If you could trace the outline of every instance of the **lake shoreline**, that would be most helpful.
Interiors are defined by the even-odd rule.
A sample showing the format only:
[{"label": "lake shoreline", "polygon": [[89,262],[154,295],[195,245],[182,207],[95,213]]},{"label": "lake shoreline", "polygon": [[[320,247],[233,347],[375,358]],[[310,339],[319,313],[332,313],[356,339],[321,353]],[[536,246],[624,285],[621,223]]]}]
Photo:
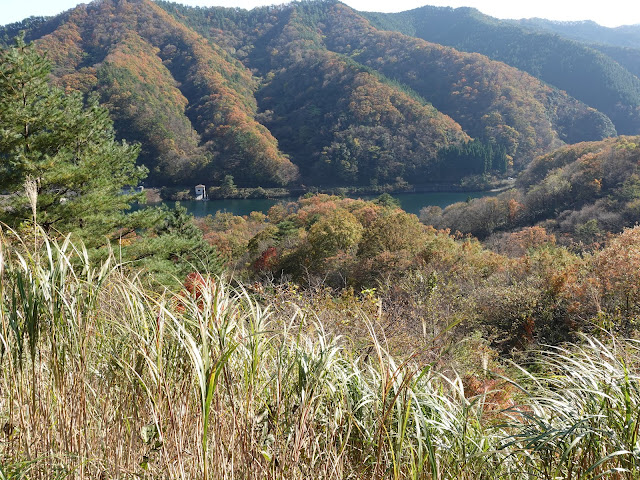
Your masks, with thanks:
[{"label": "lake shoreline", "polygon": [[[251,188],[236,187],[232,189],[221,187],[211,187],[207,189],[208,200],[236,200],[296,198],[309,194],[323,194],[354,197],[359,195],[366,196],[372,196],[384,194],[431,193],[446,193],[485,192],[490,193],[507,190],[512,187],[514,182],[511,178],[498,180],[469,182],[464,184],[452,183],[400,184],[377,186],[315,187],[271,188],[256,187]],[[176,201],[191,201],[196,199],[193,191],[184,186],[178,187],[163,187],[147,189],[149,202]]]},{"label": "lake shoreline", "polygon": [[[300,196],[289,196],[276,198],[247,198],[225,199],[211,199],[207,201],[186,200],[151,202],[144,204],[136,205],[136,209],[163,205],[169,208],[174,208],[178,204],[186,209],[188,213],[198,217],[204,217],[217,214],[218,212],[227,213],[238,216],[244,216],[256,212],[267,213],[270,208],[279,203],[296,202]],[[402,192],[389,194],[400,202],[400,207],[408,213],[419,215],[421,209],[427,206],[437,206],[443,209],[454,203],[469,201],[474,198],[486,196],[494,196],[498,192],[484,191],[453,191],[437,192]],[[364,200],[374,200],[380,194],[358,194],[344,195],[353,198],[360,198]]]}]

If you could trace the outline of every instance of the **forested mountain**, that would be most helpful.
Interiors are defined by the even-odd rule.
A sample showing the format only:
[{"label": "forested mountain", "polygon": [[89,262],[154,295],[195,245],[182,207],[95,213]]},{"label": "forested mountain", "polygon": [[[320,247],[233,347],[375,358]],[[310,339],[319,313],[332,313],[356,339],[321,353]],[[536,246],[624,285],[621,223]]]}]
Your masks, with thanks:
[{"label": "forested mountain", "polygon": [[637,77],[640,77],[640,48],[623,47],[601,44],[592,44],[591,47],[610,57]]},{"label": "forested mountain", "polygon": [[[460,124],[466,133],[485,142],[502,146],[517,165],[525,164],[538,153],[549,150],[562,143],[612,135],[615,130],[606,116],[526,74],[477,54],[467,54],[407,36],[378,30],[354,10],[338,2],[303,2],[289,7],[256,9],[250,12],[218,8],[196,9],[165,3],[161,4],[177,18],[217,43],[226,45],[227,50],[265,77],[284,73],[290,86],[296,82],[285,73],[289,65],[303,65],[309,54],[327,50],[339,54],[353,66],[374,74],[384,83],[425,100]],[[340,141],[342,148],[333,150],[357,157],[346,141]],[[311,131],[317,130],[318,121],[306,124]],[[287,150],[293,159],[297,156],[296,150]],[[329,88],[328,77],[323,80],[323,88]]]},{"label": "forested mountain", "polygon": [[[602,96],[619,103],[612,111],[573,98],[555,86],[572,93],[570,89],[546,79],[546,84],[528,73],[477,53],[468,53],[408,35],[380,30],[358,12],[336,1],[316,1],[256,9],[196,8],[147,0],[101,0],[50,19],[32,19],[0,29],[0,39],[5,42],[22,27],[52,62],[55,82],[71,91],[97,94],[111,112],[119,137],[142,144],[140,161],[150,168],[150,184],[218,183],[229,173],[238,185],[375,185],[401,182],[420,183],[457,180],[468,174],[501,173],[525,167],[533,158],[568,143],[602,139],[617,133],[607,114],[627,130],[635,125],[636,106],[640,103],[640,80],[606,56],[568,41],[565,55],[575,55],[577,65],[596,59],[613,70],[603,70],[607,86]],[[514,34],[514,46],[522,39]],[[421,36],[417,30],[405,33]]]},{"label": "forested mountain", "polygon": [[536,31],[523,28],[516,24],[487,16],[472,8],[427,7],[399,13],[368,13],[364,14],[377,27],[400,32],[468,52],[478,52],[527,72],[536,77],[567,92],[572,96],[609,116],[620,134],[636,134],[640,132],[640,79],[604,52],[546,31]]},{"label": "forested mountain", "polygon": [[277,72],[270,83],[258,93],[259,104],[270,113],[264,120],[275,136],[281,140],[281,148],[299,160],[300,168],[305,177],[326,184],[337,178],[340,182],[348,184],[391,183],[399,177],[425,182],[435,175],[439,151],[448,145],[468,141],[468,137],[457,123],[428,104],[390,85],[377,75],[335,53],[321,51]]},{"label": "forested mountain", "polygon": [[535,156],[564,142],[572,143],[581,139],[614,133],[608,118],[561,92],[543,84],[532,76],[478,54],[470,54],[399,34],[377,30],[361,17],[348,14],[348,8],[339,4],[334,7],[335,12],[328,20],[327,38],[330,48],[352,56],[356,60],[408,85],[426,98],[442,111],[455,118],[472,137],[487,139],[505,147],[508,154],[514,157],[516,166],[524,164]]},{"label": "forested mountain", "polygon": [[554,21],[538,18],[511,21],[522,26],[540,31],[545,31],[554,33],[564,37],[587,43],[594,43],[625,47],[640,48],[640,25],[626,25],[613,28],[604,27],[592,21]]},{"label": "forested mountain", "polygon": [[628,25],[612,28],[601,26],[592,21],[580,21],[570,22],[554,21],[537,18],[506,21],[534,31],[545,33],[552,33],[564,38],[579,42],[604,54],[617,62],[623,67],[636,76],[640,77],[640,25]]},{"label": "forested mountain", "polygon": [[80,6],[65,15],[59,26],[50,33],[37,39],[38,46],[53,63],[56,82],[67,89],[97,93],[111,111],[119,134],[128,140],[142,143],[141,159],[150,168],[152,181],[173,182],[192,181],[196,178],[216,178],[221,172],[243,169],[243,181],[266,184],[285,184],[297,177],[297,168],[278,150],[275,138],[255,120],[256,105],[253,93],[256,87],[256,80],[249,71],[220,48],[208,42],[175,20],[150,1],[104,1]]}]

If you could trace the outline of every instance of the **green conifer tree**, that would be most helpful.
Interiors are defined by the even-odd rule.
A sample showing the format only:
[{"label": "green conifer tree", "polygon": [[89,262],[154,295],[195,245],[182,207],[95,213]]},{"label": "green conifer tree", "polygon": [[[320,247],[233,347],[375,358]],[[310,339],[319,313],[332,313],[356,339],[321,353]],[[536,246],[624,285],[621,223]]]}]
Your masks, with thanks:
[{"label": "green conifer tree", "polygon": [[106,109],[100,106],[95,98],[91,97],[85,102],[80,93],[68,94],[49,83],[50,63],[20,36],[13,47],[0,51],[0,190],[9,196],[0,209],[0,218],[14,227],[32,217],[31,203],[23,191],[26,180],[36,187],[37,198],[36,221],[48,231],[77,232],[87,242],[104,241],[104,236],[114,231],[123,220],[123,213],[136,197],[126,193],[127,187],[136,186],[146,175],[146,169],[135,165],[139,147],[116,141],[112,122]]},{"label": "green conifer tree", "polygon": [[131,191],[147,174],[146,168],[135,165],[139,148],[116,140],[112,122],[106,109],[100,106],[94,96],[85,101],[80,93],[68,94],[49,83],[50,63],[19,35],[14,47],[0,51],[0,195],[0,220],[16,228],[26,221],[33,219],[35,202],[35,221],[49,232],[72,233],[80,236],[92,255],[98,259],[109,251],[101,247],[108,239],[114,242],[121,260],[150,273],[156,282],[166,284],[180,282],[186,273],[198,269],[216,274],[221,271],[222,265],[215,248],[209,245],[184,209],[157,208],[127,213],[132,202],[140,198]]}]

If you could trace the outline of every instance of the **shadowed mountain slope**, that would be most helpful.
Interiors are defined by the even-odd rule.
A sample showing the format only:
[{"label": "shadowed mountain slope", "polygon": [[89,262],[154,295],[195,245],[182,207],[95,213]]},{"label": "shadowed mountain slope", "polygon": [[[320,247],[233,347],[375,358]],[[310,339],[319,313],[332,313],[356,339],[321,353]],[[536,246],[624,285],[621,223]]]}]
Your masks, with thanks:
[{"label": "shadowed mountain slope", "polygon": [[[549,31],[526,29],[512,22],[498,20],[470,8],[422,7],[414,10],[394,14],[374,13],[363,13],[377,27],[400,32],[468,52],[478,52],[527,72],[540,79],[565,91],[574,97],[609,116],[620,134],[640,134],[640,79],[606,54],[587,45],[561,37]],[[597,37],[592,37],[588,42],[593,43]]]}]

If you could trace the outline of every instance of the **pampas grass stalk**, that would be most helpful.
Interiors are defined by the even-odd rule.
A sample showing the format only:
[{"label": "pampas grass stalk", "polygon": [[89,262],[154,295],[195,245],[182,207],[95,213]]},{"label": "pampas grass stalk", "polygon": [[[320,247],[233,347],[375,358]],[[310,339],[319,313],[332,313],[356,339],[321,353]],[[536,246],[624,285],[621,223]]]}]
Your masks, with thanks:
[{"label": "pampas grass stalk", "polygon": [[640,378],[638,371],[639,344],[632,340],[584,338],[582,344],[545,348],[537,357],[535,369],[513,366],[521,373],[510,381],[519,393],[510,395],[511,408],[496,405],[489,390],[473,396],[466,393],[464,379],[452,369],[418,363],[419,354],[395,358],[373,324],[369,325],[369,345],[360,350],[345,338],[330,335],[315,317],[298,309],[288,318],[259,303],[248,291],[226,279],[199,275],[195,286],[176,292],[147,290],[136,273],[119,264],[112,255],[98,266],[92,263],[84,246],[68,237],[57,240],[38,230],[39,248],[28,245],[9,229],[0,238],[0,345],[2,349],[0,381],[0,436],[0,478],[338,479],[554,479],[639,478]]}]

